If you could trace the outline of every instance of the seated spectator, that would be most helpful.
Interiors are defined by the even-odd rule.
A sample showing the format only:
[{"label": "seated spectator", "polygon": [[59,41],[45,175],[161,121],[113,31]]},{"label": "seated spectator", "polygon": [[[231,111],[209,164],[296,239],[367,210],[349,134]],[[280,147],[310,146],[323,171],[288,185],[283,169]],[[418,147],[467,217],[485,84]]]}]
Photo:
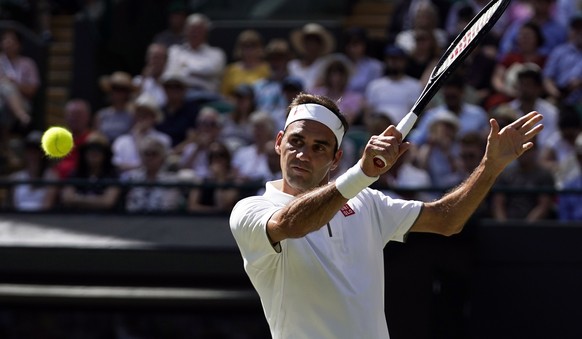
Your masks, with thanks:
[{"label": "seated spectator", "polygon": [[315,85],[324,63],[324,57],[335,51],[335,40],[332,34],[322,26],[316,23],[308,23],[301,28],[292,32],[290,39],[295,50],[301,56],[288,62],[289,75],[299,78],[303,84],[304,88],[308,91],[312,89]]},{"label": "seated spectator", "polygon": [[183,1],[173,1],[168,5],[167,12],[167,28],[155,35],[152,42],[156,44],[161,44],[168,48],[173,45],[179,45],[184,43],[184,28],[188,12],[187,8]]},{"label": "seated spectator", "polygon": [[545,146],[551,136],[557,132],[558,118],[559,111],[557,107],[543,97],[544,93],[543,88],[543,77],[540,69],[536,66],[532,68],[525,68],[517,73],[516,86],[516,99],[510,102],[509,106],[518,112],[518,118],[532,111],[536,111],[543,115],[543,121],[544,128],[539,134],[538,139],[541,146]]},{"label": "seated spectator", "polygon": [[[278,112],[285,111],[289,104],[283,94],[282,85],[283,81],[288,75],[287,64],[291,57],[291,53],[288,42],[283,39],[272,39],[265,48],[266,60],[269,64],[270,72],[270,76],[265,79],[259,80],[253,85],[255,94],[257,109],[266,112]],[[274,120],[279,120],[274,116]]]},{"label": "seated spectator", "polygon": [[419,29],[414,30],[414,36],[415,42],[414,47],[408,54],[408,66],[406,70],[406,74],[420,80],[423,87],[428,81],[433,69],[436,65],[442,53],[441,52],[442,48],[438,45],[433,32],[429,30]]},{"label": "seated spectator", "polygon": [[[582,201],[582,174],[579,173],[578,175],[566,182],[563,186],[563,190],[574,190],[579,192],[571,193],[564,193],[560,194],[558,208],[559,219],[563,221],[578,221],[582,220],[582,208],[580,208]],[[575,151],[577,164],[579,168],[582,168],[582,134],[579,134],[575,142]]]},{"label": "seated spectator", "polygon": [[137,97],[138,96],[144,93],[154,97],[159,107],[163,107],[166,103],[167,99],[162,83],[161,78],[167,63],[167,49],[163,44],[153,43],[148,46],[146,54],[146,59],[144,67],[141,74],[133,78],[133,82],[138,89]]},{"label": "seated spectator", "polygon": [[509,101],[516,97],[515,81],[516,71],[524,64],[532,63],[543,69],[546,59],[545,55],[539,53],[539,49],[542,44],[544,38],[537,24],[529,22],[523,25],[520,29],[516,39],[516,46],[515,50],[505,55],[500,61],[496,63],[494,71],[491,78],[491,82],[495,92],[488,100],[490,106]]},{"label": "seated spectator", "polygon": [[322,73],[316,85],[310,92],[316,95],[323,95],[335,101],[350,125],[359,124],[363,109],[364,104],[363,95],[357,92],[351,91],[347,87],[353,71],[352,66],[348,59],[338,54],[326,57],[326,62],[322,69]]},{"label": "seated spectator", "polygon": [[128,73],[119,71],[113,73],[109,76],[105,76],[100,79],[100,85],[102,90],[107,94],[110,105],[101,109],[96,112],[94,124],[95,129],[107,136],[110,143],[114,141],[119,136],[123,134],[128,133],[133,125],[133,115],[130,105],[132,101],[134,92],[136,90],[131,77]]},{"label": "seated spectator", "polygon": [[252,84],[261,79],[269,78],[270,69],[269,65],[264,59],[264,49],[262,37],[256,30],[244,30],[238,35],[236,43],[234,47],[233,54],[234,62],[227,65],[222,78],[221,87],[220,91],[223,96],[228,98],[232,98],[237,87],[242,84]]},{"label": "seated spectator", "polygon": [[205,186],[193,189],[189,192],[188,201],[188,212],[209,212],[216,213],[221,212],[226,213],[232,209],[239,198],[239,192],[237,188],[233,187],[222,187],[219,185],[225,185],[234,184],[236,176],[231,163],[231,156],[227,146],[217,141],[208,146],[207,160],[209,171],[208,176],[198,183]]},{"label": "seated spectator", "polygon": [[544,193],[522,192],[502,192],[501,189],[554,189],[554,181],[551,173],[544,168],[539,162],[539,145],[534,141],[534,147],[529,150],[519,158],[514,166],[508,166],[498,178],[494,188],[499,191],[492,193],[492,214],[494,219],[501,222],[505,222],[511,220],[523,220],[527,222],[533,222],[546,219],[552,219],[554,216],[554,199],[552,194]]},{"label": "seated spectator", "polygon": [[571,19],[569,28],[568,41],[561,45],[557,46],[551,51],[543,71],[545,89],[549,96],[551,101],[571,105],[579,105],[582,97],[582,15],[576,15]]},{"label": "seated spectator", "polygon": [[513,51],[516,46],[517,37],[522,26],[528,22],[533,22],[539,26],[544,38],[544,44],[539,48],[539,52],[543,55],[549,55],[554,48],[564,43],[567,37],[567,31],[565,27],[553,17],[553,7],[556,1],[554,0],[533,0],[530,2],[533,12],[530,17],[513,22],[504,32],[499,45],[499,59]]},{"label": "seated spectator", "polygon": [[194,171],[195,178],[202,180],[208,176],[210,172],[208,161],[208,149],[211,144],[219,140],[223,126],[223,118],[217,110],[211,107],[203,107],[197,117],[196,125],[196,129],[191,133],[190,137],[185,144],[179,163],[180,168],[185,169],[189,169]]},{"label": "seated spectator", "polygon": [[274,123],[269,114],[264,112],[255,112],[251,118],[251,122],[253,129],[253,143],[247,146],[239,148],[233,156],[233,166],[237,172],[238,178],[241,182],[265,182],[265,179],[273,176],[268,165],[266,145],[268,141],[273,140],[276,133]]},{"label": "seated spectator", "polygon": [[[126,183],[136,185],[130,187],[127,193],[125,201],[125,207],[128,212],[159,212],[178,211],[183,202],[183,197],[181,192],[178,188],[158,186],[150,186],[153,184],[169,184],[177,182],[177,176],[172,172],[168,171],[166,167],[169,150],[158,138],[147,138],[140,146],[140,155],[142,159],[142,166],[137,169],[131,170],[121,175],[121,180]],[[147,184],[147,186],[141,186],[138,184]]]},{"label": "seated spectator", "polygon": [[157,131],[154,127],[163,121],[163,114],[159,108],[154,98],[146,94],[143,94],[134,101],[134,125],[128,134],[124,134],[118,137],[112,144],[113,157],[112,161],[116,169],[121,173],[133,169],[139,168],[142,164],[142,160],[139,153],[140,144],[148,138],[154,138],[158,139],[164,144],[167,149],[171,149],[171,138],[162,132]]},{"label": "seated spectator", "polygon": [[412,19],[412,28],[400,32],[396,35],[395,42],[396,45],[404,50],[409,56],[416,48],[416,41],[415,36],[417,30],[423,30],[433,34],[437,44],[437,48],[442,49],[446,48],[449,43],[449,38],[448,34],[444,29],[440,28],[438,8],[430,1],[420,1],[416,7],[416,10]]},{"label": "seated spectator", "polygon": [[282,93],[281,97],[281,101],[287,103],[287,105],[282,105],[265,112],[269,113],[275,124],[276,130],[283,130],[286,118],[289,105],[292,101],[299,93],[303,92],[304,88],[302,82],[297,77],[288,76],[282,81],[281,86]]},{"label": "seated spectator", "polygon": [[180,74],[185,77],[186,83],[188,86],[187,98],[194,99],[214,100],[218,98],[219,86],[226,63],[226,57],[224,52],[221,48],[208,45],[208,34],[211,23],[208,17],[200,13],[196,13],[188,16],[186,20],[185,29],[185,44],[169,46],[167,66],[165,72],[173,74]]},{"label": "seated spectator", "polygon": [[61,202],[64,207],[77,210],[105,211],[114,209],[120,195],[121,191],[120,187],[110,183],[105,183],[102,181],[112,181],[118,178],[117,173],[112,163],[112,152],[108,141],[106,137],[94,132],[89,136],[84,144],[80,146],[79,153],[79,160],[75,169],[71,176],[72,179],[81,180],[86,182],[78,185],[69,185],[64,187],[61,193]]},{"label": "seated spectator", "polygon": [[240,147],[249,145],[252,141],[252,127],[250,123],[251,116],[256,110],[255,96],[252,85],[246,84],[242,84],[237,87],[234,92],[234,103],[233,110],[226,115],[224,120],[220,138],[228,148],[231,153]]},{"label": "seated spectator", "polygon": [[[15,30],[9,29],[5,29],[0,36],[0,147],[4,147],[8,145],[12,136],[19,139],[30,124],[32,119],[30,113],[32,101],[34,99],[40,85],[40,79],[37,66],[34,60],[28,57],[21,55],[21,39],[19,34]],[[6,147],[3,151],[8,154],[11,150]]]},{"label": "seated spectator", "polygon": [[430,109],[423,113],[414,129],[410,133],[409,138],[415,145],[421,145],[428,141],[429,128],[435,115],[444,110],[453,113],[459,119],[458,134],[461,135],[471,132],[476,132],[485,135],[489,130],[489,121],[487,113],[484,109],[477,105],[467,103],[464,98],[466,88],[464,80],[460,75],[454,73],[445,83],[442,88],[442,92],[444,103],[440,105]]},{"label": "seated spectator", "polygon": [[[487,140],[481,133],[468,133],[463,135],[458,138],[459,152],[458,161],[459,159],[459,172],[461,180],[466,180],[473,171],[477,168],[480,163],[482,158],[485,153]],[[473,214],[473,218],[491,218],[491,211],[489,199],[486,198],[479,206]]]},{"label": "seated spectator", "polygon": [[426,142],[419,146],[418,153],[415,160],[419,168],[423,169],[428,172],[431,179],[431,183],[433,187],[442,188],[450,188],[455,186],[461,182],[461,177],[458,157],[459,147],[457,141],[459,126],[459,118],[453,113],[442,110],[435,114],[431,121]]},{"label": "seated spectator", "polygon": [[[58,180],[57,173],[52,170],[49,165],[49,160],[44,154],[40,146],[42,133],[38,131],[32,131],[25,137],[24,164],[24,168],[10,175],[11,180],[25,181],[28,180]],[[56,204],[59,188],[55,186],[36,184],[19,184],[13,186],[10,193],[11,207],[19,211],[46,211],[52,209]]]},{"label": "seated spectator", "polygon": [[361,94],[365,94],[366,86],[373,80],[380,78],[383,74],[384,65],[381,61],[375,58],[368,56],[369,51],[368,50],[369,41],[367,31],[362,28],[354,27],[345,32],[344,40],[345,44],[344,51],[345,56],[349,59],[353,66],[353,71],[348,84],[348,89]]},{"label": "seated spectator", "polygon": [[187,87],[185,78],[181,74],[168,73],[164,73],[161,80],[167,99],[166,105],[162,107],[163,115],[163,121],[156,125],[157,130],[170,136],[172,143],[172,151],[177,154],[181,154],[185,145],[188,141],[189,136],[194,130],[196,126],[196,120],[200,106],[198,102],[187,98],[186,93]]},{"label": "seated spectator", "polygon": [[65,127],[73,134],[74,147],[67,156],[61,159],[56,163],[55,168],[58,174],[59,178],[64,179],[69,177],[77,165],[79,157],[79,147],[84,144],[87,138],[92,131],[90,126],[91,122],[91,109],[89,103],[82,99],[71,99],[65,104],[64,111],[64,115]]},{"label": "seated spectator", "polygon": [[365,91],[366,110],[369,112],[384,112],[390,114],[391,121],[400,121],[411,109],[423,89],[419,80],[411,77],[405,73],[407,66],[408,58],[406,53],[399,47],[392,45],[388,45],[384,51],[386,71],[384,76],[369,83]]},{"label": "seated spectator", "polygon": [[572,107],[564,107],[559,111],[558,128],[557,133],[550,135],[540,153],[540,163],[554,175],[554,179],[556,184],[556,188],[562,189],[565,182],[571,181],[581,173],[581,169],[577,160],[576,147],[576,142],[577,138],[582,132],[582,120],[576,110]]}]

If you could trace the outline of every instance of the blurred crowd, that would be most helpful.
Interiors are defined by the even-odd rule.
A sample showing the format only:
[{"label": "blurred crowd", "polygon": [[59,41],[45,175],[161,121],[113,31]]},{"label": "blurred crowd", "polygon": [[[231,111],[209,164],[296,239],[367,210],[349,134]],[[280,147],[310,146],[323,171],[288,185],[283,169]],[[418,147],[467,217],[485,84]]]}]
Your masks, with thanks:
[{"label": "blurred crowd", "polygon": [[[333,32],[316,22],[307,23],[283,36],[265,41],[259,29],[243,29],[228,49],[212,45],[207,38],[212,26],[211,18],[174,3],[168,8],[167,28],[154,36],[145,53],[143,71],[136,75],[120,69],[99,78],[99,85],[108,105],[93,108],[84,98],[70,98],[63,110],[65,125],[74,135],[75,150],[63,160],[46,159],[39,147],[41,131],[23,128],[31,123],[30,103],[39,89],[38,69],[32,59],[20,53],[21,37],[11,29],[0,33],[0,124],[3,176],[21,182],[3,193],[3,207],[26,211],[59,209],[143,212],[228,212],[241,197],[259,193],[263,182],[281,178],[281,171],[273,140],[283,126],[289,103],[301,91],[335,99],[351,125],[343,149],[343,162],[334,175],[354,165],[370,136],[382,132],[387,126],[398,123],[415,103],[444,49],[487,2],[483,0],[449,1],[403,0],[395,2],[392,17],[387,18],[386,37],[380,49],[364,28],[347,26],[342,32]],[[507,168],[477,215],[498,220],[582,220],[582,193],[582,143],[582,0],[524,0],[512,2],[493,30],[448,80],[433,99],[408,137],[414,147],[374,185],[393,196],[429,201],[464,180],[477,165],[484,153],[490,117],[505,125],[534,109],[543,115],[545,128],[536,141],[536,147]],[[69,180],[70,185],[25,184],[26,179]]]}]

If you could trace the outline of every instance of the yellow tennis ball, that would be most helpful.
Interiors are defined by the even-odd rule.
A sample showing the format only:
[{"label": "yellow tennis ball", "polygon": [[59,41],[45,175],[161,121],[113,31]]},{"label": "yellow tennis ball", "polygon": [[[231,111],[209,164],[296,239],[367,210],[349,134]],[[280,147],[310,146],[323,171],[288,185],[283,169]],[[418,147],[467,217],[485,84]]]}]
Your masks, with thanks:
[{"label": "yellow tennis ball", "polygon": [[60,127],[52,127],[45,131],[42,137],[41,142],[42,147],[46,155],[53,158],[60,158],[66,156],[70,152],[73,147],[73,137],[71,133],[67,129]]}]

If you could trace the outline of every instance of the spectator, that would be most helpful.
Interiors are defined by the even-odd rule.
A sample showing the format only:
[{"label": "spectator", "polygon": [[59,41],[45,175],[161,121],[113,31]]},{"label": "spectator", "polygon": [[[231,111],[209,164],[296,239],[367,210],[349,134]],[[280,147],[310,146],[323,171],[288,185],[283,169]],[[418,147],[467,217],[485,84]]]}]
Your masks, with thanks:
[{"label": "spectator", "polygon": [[[572,221],[576,220],[578,221],[582,220],[582,208],[580,208],[582,201],[582,174],[578,173],[579,174],[564,184],[563,189],[566,190],[576,190],[577,192],[568,194],[564,193],[560,194],[559,199],[559,219],[563,221]],[[582,168],[582,134],[579,134],[575,142],[575,153],[578,168]]]},{"label": "spectator", "polygon": [[447,0],[398,0],[390,18],[387,33],[387,37],[388,43],[394,43],[397,35],[401,32],[412,29],[414,26],[414,21],[420,7],[425,6],[427,1],[436,6],[437,13],[436,18],[444,18],[449,9],[451,2]]},{"label": "spectator", "polygon": [[427,141],[428,137],[429,128],[435,115],[444,110],[455,114],[459,120],[458,129],[458,134],[462,135],[470,132],[474,132],[483,134],[487,133],[489,124],[487,112],[479,106],[465,102],[464,98],[466,85],[463,78],[457,74],[450,77],[443,86],[442,91],[444,103],[426,111],[420,119],[414,130],[412,130],[409,138],[415,145],[421,145]]},{"label": "spectator", "polygon": [[182,1],[173,1],[168,5],[167,12],[167,28],[161,32],[157,33],[154,37],[152,42],[155,44],[161,44],[168,48],[174,45],[179,45],[184,43],[184,27],[188,13],[187,8]]},{"label": "spectator", "polygon": [[[140,146],[140,155],[142,159],[142,166],[137,169],[131,170],[121,175],[121,180],[129,184],[135,184],[128,191],[126,196],[125,207],[128,212],[160,212],[177,211],[180,207],[183,201],[182,195],[179,189],[173,187],[149,186],[152,184],[170,184],[178,182],[175,174],[166,169],[167,162],[166,162],[169,150],[163,142],[156,138],[147,138]],[[146,184],[146,186],[140,186],[140,184]]]},{"label": "spectator", "polygon": [[163,86],[161,82],[161,78],[167,62],[167,49],[163,44],[157,43],[153,43],[148,46],[146,54],[146,63],[140,75],[133,78],[134,85],[139,88],[138,95],[145,93],[155,98],[156,101],[159,107],[163,107],[167,101],[166,95]]},{"label": "spectator", "polygon": [[359,124],[364,104],[363,95],[357,92],[349,90],[347,86],[353,72],[353,67],[349,60],[342,55],[328,56],[325,64],[322,68],[322,73],[316,87],[311,90],[311,94],[323,95],[335,101],[350,125]]},{"label": "spectator", "polygon": [[[38,131],[32,131],[25,137],[24,164],[24,168],[14,173],[10,176],[11,180],[19,181],[34,180],[58,180],[57,173],[52,170],[49,165],[49,159],[43,154],[40,145],[42,133]],[[46,211],[51,209],[55,206],[58,195],[58,187],[49,185],[33,184],[23,184],[14,185],[10,194],[11,200],[11,205],[15,210],[22,211]]]},{"label": "spectator", "polygon": [[351,62],[353,66],[353,72],[348,85],[349,90],[363,94],[365,94],[366,87],[371,81],[379,78],[382,76],[384,67],[381,61],[367,55],[369,42],[367,33],[365,29],[357,27],[346,30],[344,39],[345,45],[344,53]]},{"label": "spectator", "polygon": [[557,189],[562,189],[565,183],[577,177],[581,172],[577,159],[576,150],[576,141],[578,136],[582,131],[582,123],[579,113],[572,107],[564,107],[559,111],[558,128],[558,132],[549,136],[545,147],[541,149],[540,156],[540,161],[544,167],[548,169],[554,176]]},{"label": "spectator", "polygon": [[69,177],[76,167],[79,159],[79,147],[84,144],[87,138],[92,131],[90,124],[91,124],[91,109],[88,102],[82,99],[72,99],[65,104],[64,113],[64,118],[66,127],[73,135],[74,146],[69,154],[64,158],[58,161],[54,168],[57,171],[59,178],[64,179]]},{"label": "spectator", "polygon": [[454,113],[442,110],[436,113],[431,120],[428,132],[427,140],[419,148],[416,161],[419,167],[429,173],[432,186],[439,188],[449,188],[455,186],[460,183],[461,179],[458,156],[459,148],[457,141],[459,126],[459,119]]},{"label": "spectator", "polygon": [[153,127],[163,121],[163,115],[154,98],[144,93],[134,101],[134,113],[135,121],[133,126],[129,133],[119,136],[112,144],[113,157],[112,161],[116,169],[121,173],[130,170],[138,168],[142,165],[142,161],[139,151],[141,143],[148,138],[155,138],[161,141],[167,149],[171,149],[171,139],[167,134],[158,131]]},{"label": "spectator", "polygon": [[34,60],[28,57],[21,55],[21,38],[15,30],[5,29],[0,37],[0,78],[3,82],[7,81],[14,86],[28,105],[34,99],[40,86],[40,79],[37,65]]},{"label": "spectator", "polygon": [[415,38],[414,48],[407,54],[409,55],[408,62],[408,66],[406,70],[406,74],[414,78],[421,80],[421,84],[424,86],[428,81],[433,69],[436,65],[441,55],[441,48],[437,43],[434,32],[430,30],[416,29],[414,32],[414,40]]},{"label": "spectator", "polygon": [[226,146],[220,142],[216,141],[209,145],[207,155],[207,159],[209,170],[208,176],[201,181],[202,187],[192,189],[189,193],[188,200],[188,211],[193,212],[228,212],[233,208],[239,197],[239,191],[234,187],[221,187],[221,185],[228,185],[234,183],[236,176],[232,166],[230,152]]},{"label": "spectator", "polygon": [[305,89],[310,91],[315,85],[324,63],[324,57],[335,51],[335,40],[329,31],[322,26],[316,23],[308,23],[298,30],[293,31],[290,39],[292,43],[293,47],[300,56],[299,58],[291,60],[288,64],[289,74],[300,79]]},{"label": "spectator", "polygon": [[288,103],[287,106],[283,105],[272,110],[268,111],[275,124],[275,129],[279,130],[283,130],[286,117],[288,109],[288,106],[292,101],[299,93],[303,92],[304,88],[301,80],[295,77],[289,76],[282,81],[282,93],[281,97],[283,101]]},{"label": "spectator", "polygon": [[[469,133],[462,135],[458,138],[459,152],[459,171],[461,180],[466,180],[479,164],[485,153],[487,140],[481,133]],[[491,217],[490,199],[486,198],[479,206],[473,215],[473,218],[479,219]]]},{"label": "spectator", "polygon": [[499,56],[501,58],[514,50],[519,32],[520,28],[527,22],[535,22],[540,28],[544,38],[544,44],[540,47],[539,52],[543,55],[549,55],[554,48],[566,41],[567,31],[565,27],[559,22],[553,18],[552,8],[556,1],[554,0],[532,0],[531,4],[533,11],[532,16],[525,19],[515,21],[506,29],[499,44]]},{"label": "spectator", "polygon": [[284,112],[290,103],[283,94],[282,84],[284,80],[288,75],[288,70],[287,65],[291,57],[291,53],[287,41],[283,39],[272,39],[265,48],[266,58],[270,68],[270,75],[267,79],[258,80],[254,85],[254,89],[257,107],[258,110],[271,113],[275,121],[284,121],[285,116],[279,117],[274,113]]},{"label": "spectator", "polygon": [[71,185],[65,186],[62,191],[61,198],[61,202],[64,207],[77,210],[84,210],[103,211],[112,210],[118,201],[121,191],[120,187],[110,183],[102,182],[116,180],[118,177],[112,162],[112,154],[109,142],[106,137],[98,133],[91,133],[86,142],[80,146],[79,155],[79,160],[71,178],[85,181],[87,184]]},{"label": "spectator", "polygon": [[180,74],[185,77],[188,88],[187,97],[195,99],[214,100],[218,98],[218,94],[219,86],[226,62],[226,57],[224,51],[218,47],[213,47],[208,44],[208,34],[211,24],[210,20],[204,15],[199,13],[195,13],[188,16],[186,20],[185,29],[185,35],[186,43],[179,45],[174,45],[169,48],[168,61],[165,72],[173,74]]},{"label": "spectator", "polygon": [[[553,218],[554,209],[553,196],[547,193],[521,192],[510,192],[494,192],[492,196],[492,214],[494,219],[501,222],[505,222],[511,220],[523,220],[527,222],[533,222],[545,219],[549,219]],[[551,173],[544,168],[539,162],[539,149],[534,141],[534,147],[522,155],[514,166],[510,166],[505,169],[499,177],[495,185],[498,190],[505,189],[554,189],[554,181]]]},{"label": "spectator", "polygon": [[534,22],[528,22],[521,27],[516,38],[516,46],[515,50],[508,53],[496,64],[491,80],[492,85],[496,93],[488,99],[490,106],[509,101],[516,97],[515,80],[511,78],[515,76],[517,70],[525,64],[533,63],[543,69],[546,60],[546,56],[539,53],[539,49],[543,44],[544,38],[540,29]]},{"label": "spectator", "polygon": [[544,119],[544,128],[539,134],[539,142],[540,146],[546,146],[551,135],[557,132],[558,115],[559,113],[557,107],[543,98],[543,77],[539,68],[536,66],[530,69],[525,68],[517,73],[516,90],[517,97],[509,103],[509,106],[518,112],[518,116],[520,117],[531,111],[536,111],[543,115]]},{"label": "spectator", "polygon": [[264,59],[264,50],[263,41],[260,33],[254,30],[244,30],[238,36],[233,52],[233,56],[236,61],[228,65],[225,70],[223,77],[222,76],[221,91],[222,95],[228,98],[232,98],[235,89],[242,84],[252,84],[258,80],[268,78],[270,71],[269,65]]},{"label": "spectator", "polygon": [[211,107],[203,107],[197,117],[196,125],[196,129],[190,134],[190,138],[184,146],[184,150],[180,159],[180,167],[184,169],[189,169],[194,171],[195,178],[202,180],[206,178],[210,173],[208,161],[208,147],[214,142],[218,141],[223,125],[223,118],[217,110]]},{"label": "spectator", "polygon": [[573,17],[570,22],[569,37],[566,43],[558,46],[553,50],[549,56],[543,71],[545,82],[545,89],[553,102],[563,102],[564,104],[575,105],[579,104],[582,98],[582,13]]},{"label": "spectator", "polygon": [[[489,3],[489,0],[465,0],[461,1],[457,1],[453,2],[445,18],[445,28],[448,33],[449,37],[453,37],[457,36],[472,18]],[[516,4],[510,4],[508,10],[499,18],[497,22],[492,28],[492,32],[496,41],[497,41],[506,29],[511,18],[508,14],[511,9]]]},{"label": "spectator", "polygon": [[231,153],[235,152],[239,147],[246,146],[252,142],[252,127],[250,122],[251,116],[256,110],[256,105],[253,87],[248,84],[241,84],[234,90],[234,105],[233,109],[225,118],[220,138],[229,149]]},{"label": "spectator", "polygon": [[409,56],[416,48],[416,31],[419,30],[427,31],[433,34],[435,41],[436,39],[437,48],[442,49],[446,48],[449,42],[449,38],[447,32],[443,29],[439,28],[439,14],[436,6],[430,1],[422,1],[417,4],[415,13],[414,14],[411,28],[400,32],[396,35],[395,42],[396,45],[404,50]]},{"label": "spectator", "polygon": [[407,54],[400,48],[393,45],[388,45],[385,49],[384,53],[385,57],[386,73],[384,76],[369,83],[366,89],[365,98],[367,112],[385,112],[390,115],[391,121],[400,121],[410,110],[420,94],[422,90],[420,81],[405,74],[407,63]]},{"label": "spectator", "polygon": [[131,108],[131,103],[136,89],[129,74],[125,72],[117,71],[108,76],[104,76],[100,80],[101,89],[108,95],[109,105],[97,111],[94,124],[96,130],[104,134],[111,144],[118,136],[129,132],[133,124],[133,114]]},{"label": "spectator", "polygon": [[155,126],[157,130],[170,136],[172,143],[172,148],[174,153],[181,154],[184,146],[188,141],[189,135],[195,130],[197,116],[200,108],[198,101],[186,98],[186,93],[187,87],[186,80],[180,73],[164,73],[161,80],[167,99],[167,104],[161,108],[164,114],[163,121]]},{"label": "spectator", "polygon": [[274,123],[270,115],[265,112],[256,112],[251,118],[251,123],[253,127],[253,143],[247,147],[242,147],[234,153],[233,160],[233,165],[237,172],[238,178],[243,182],[265,182],[266,178],[273,177],[268,164],[267,151],[265,147],[268,141],[273,140],[276,132]]}]

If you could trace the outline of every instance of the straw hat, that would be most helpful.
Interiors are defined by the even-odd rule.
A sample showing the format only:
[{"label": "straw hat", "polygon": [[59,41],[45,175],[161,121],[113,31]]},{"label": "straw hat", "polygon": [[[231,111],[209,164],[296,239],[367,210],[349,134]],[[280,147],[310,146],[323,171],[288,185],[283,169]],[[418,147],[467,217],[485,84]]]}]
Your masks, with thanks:
[{"label": "straw hat", "polygon": [[119,87],[126,88],[130,91],[133,91],[137,89],[133,82],[131,75],[125,72],[120,71],[116,71],[110,75],[101,77],[99,83],[103,91],[110,92],[113,87]]},{"label": "straw hat", "polygon": [[301,28],[292,32],[290,39],[294,48],[300,53],[304,53],[303,39],[307,36],[314,36],[319,37],[322,43],[322,49],[321,54],[323,55],[328,54],[335,50],[335,40],[331,33],[326,29],[322,26],[316,23],[308,23]]}]

